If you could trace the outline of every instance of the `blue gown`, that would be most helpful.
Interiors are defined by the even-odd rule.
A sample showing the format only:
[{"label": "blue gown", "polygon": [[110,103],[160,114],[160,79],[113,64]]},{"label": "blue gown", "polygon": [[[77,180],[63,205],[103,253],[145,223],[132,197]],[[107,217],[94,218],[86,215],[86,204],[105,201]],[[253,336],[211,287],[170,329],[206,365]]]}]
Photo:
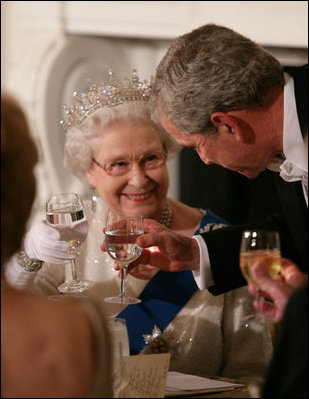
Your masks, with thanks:
[{"label": "blue gown", "polygon": [[[171,272],[160,270],[148,283],[142,292],[139,296],[142,302],[137,304],[128,306],[116,316],[126,319],[128,331],[130,347],[130,354],[133,355],[138,353],[145,347],[144,334],[152,334],[155,324],[162,332],[196,291],[198,287],[191,271]],[[195,234],[221,227],[229,224],[211,211],[207,209]]]}]

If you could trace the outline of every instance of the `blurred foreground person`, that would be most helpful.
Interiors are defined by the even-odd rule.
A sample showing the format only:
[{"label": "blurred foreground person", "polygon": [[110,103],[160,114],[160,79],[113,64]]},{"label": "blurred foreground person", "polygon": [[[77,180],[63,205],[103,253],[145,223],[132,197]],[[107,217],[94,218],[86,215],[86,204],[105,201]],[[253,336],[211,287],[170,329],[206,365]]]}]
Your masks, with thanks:
[{"label": "blurred foreground person", "polygon": [[302,273],[294,263],[287,259],[281,258],[281,269],[280,274],[276,279],[271,278],[265,270],[262,262],[257,262],[252,266],[252,271],[255,281],[259,288],[251,282],[248,283],[248,289],[252,295],[256,295],[258,291],[262,296],[271,300],[271,302],[267,301],[255,301],[254,304],[257,310],[262,312],[274,321],[279,322],[282,320],[287,304],[293,294],[302,287],[307,285],[308,281],[307,277]]},{"label": "blurred foreground person", "polygon": [[[61,301],[53,301],[29,292],[14,289],[6,281],[1,267],[1,397],[51,397],[56,398],[77,397],[112,397],[112,389],[109,335],[105,320],[97,309],[97,305],[91,302],[68,299]],[[1,250],[1,266],[20,248],[25,228],[35,194],[35,179],[33,170],[38,158],[37,150],[31,138],[26,118],[19,104],[12,98],[7,95],[1,95]]]},{"label": "blurred foreground person", "polygon": [[[255,307],[276,322],[280,322],[277,336],[275,342],[274,354],[267,373],[265,384],[262,391],[262,397],[280,398],[295,397],[308,397],[308,286],[308,282],[307,278],[297,267],[294,263],[287,259],[282,259],[281,274],[276,280],[270,278],[261,262],[254,264],[252,268],[252,272],[256,283],[260,289],[260,295],[273,301],[255,301]],[[249,283],[248,287],[250,292],[255,296],[257,292],[256,286],[252,283]]]}]

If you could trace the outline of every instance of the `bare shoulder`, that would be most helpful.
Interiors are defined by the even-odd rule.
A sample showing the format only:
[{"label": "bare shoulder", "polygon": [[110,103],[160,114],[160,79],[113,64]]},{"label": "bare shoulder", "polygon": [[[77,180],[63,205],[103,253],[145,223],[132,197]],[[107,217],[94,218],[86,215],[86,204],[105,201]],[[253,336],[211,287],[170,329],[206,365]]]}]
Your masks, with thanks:
[{"label": "bare shoulder", "polygon": [[71,300],[53,301],[26,292],[8,292],[4,297],[4,305],[1,310],[2,327],[2,339],[5,344],[2,353],[1,363],[6,369],[4,385],[11,397],[35,397],[40,394],[48,393],[54,397],[84,397],[91,390],[93,367],[93,341],[91,325],[86,313],[82,306],[77,302]]},{"label": "bare shoulder", "polygon": [[178,231],[195,229],[199,224],[203,216],[203,214],[201,210],[197,208],[192,207],[186,204],[176,200],[168,199],[172,210],[172,224],[171,228]]}]

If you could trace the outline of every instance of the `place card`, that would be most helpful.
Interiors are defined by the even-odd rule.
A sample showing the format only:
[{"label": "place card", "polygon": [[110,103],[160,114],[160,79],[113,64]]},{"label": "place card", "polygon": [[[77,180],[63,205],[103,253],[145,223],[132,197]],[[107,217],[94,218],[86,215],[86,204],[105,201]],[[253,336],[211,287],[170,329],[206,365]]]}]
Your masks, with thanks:
[{"label": "place card", "polygon": [[114,359],[114,397],[119,398],[163,398],[165,394],[166,380],[169,367],[170,357],[170,353],[165,353],[161,354],[152,354],[128,356]]}]

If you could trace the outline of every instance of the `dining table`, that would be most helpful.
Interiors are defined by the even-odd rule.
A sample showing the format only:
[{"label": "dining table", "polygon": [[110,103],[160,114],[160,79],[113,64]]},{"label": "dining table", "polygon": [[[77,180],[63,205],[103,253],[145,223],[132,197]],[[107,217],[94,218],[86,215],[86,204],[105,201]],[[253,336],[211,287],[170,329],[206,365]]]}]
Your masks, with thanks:
[{"label": "dining table", "polygon": [[[235,398],[248,398],[252,397],[252,386],[246,382],[235,378],[219,377],[210,376],[206,378],[208,378],[237,384],[241,384],[242,386],[233,388],[235,389],[225,391],[197,393],[192,392],[192,393],[183,395],[179,393],[176,398]],[[171,395],[166,395],[165,398],[171,398]]]}]

